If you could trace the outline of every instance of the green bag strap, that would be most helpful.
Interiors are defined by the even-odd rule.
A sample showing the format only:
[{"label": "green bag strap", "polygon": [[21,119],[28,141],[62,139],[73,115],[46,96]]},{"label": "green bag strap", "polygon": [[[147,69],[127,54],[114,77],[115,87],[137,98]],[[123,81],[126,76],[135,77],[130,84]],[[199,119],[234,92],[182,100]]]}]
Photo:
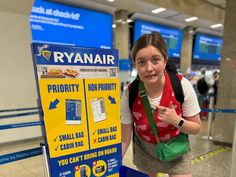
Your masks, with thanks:
[{"label": "green bag strap", "polygon": [[152,131],[154,134],[156,138],[158,134],[156,125],[155,124],[153,116],[151,107],[149,101],[147,97],[147,95],[144,85],[142,81],[140,81],[138,87],[139,96],[141,97],[142,101],[146,114],[147,117]]}]

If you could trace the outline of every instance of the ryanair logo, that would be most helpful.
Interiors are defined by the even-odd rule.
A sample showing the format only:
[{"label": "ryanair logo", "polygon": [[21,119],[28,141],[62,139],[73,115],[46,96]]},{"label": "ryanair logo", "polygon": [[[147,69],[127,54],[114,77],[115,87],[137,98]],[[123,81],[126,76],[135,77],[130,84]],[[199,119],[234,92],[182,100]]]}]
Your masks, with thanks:
[{"label": "ryanair logo", "polygon": [[51,56],[51,51],[47,50],[42,50],[41,53],[42,56],[49,61],[49,60]]},{"label": "ryanair logo", "polygon": [[37,52],[36,56],[38,64],[41,63],[46,64],[73,65],[81,65],[79,64],[86,65],[107,65],[111,66],[117,65],[117,61],[116,56],[118,54],[113,51],[98,50],[79,48],[73,48],[73,50],[69,50],[65,47],[59,47],[47,45],[45,44],[46,45],[37,46]]},{"label": "ryanair logo", "polygon": [[38,52],[37,56],[41,56],[44,57],[48,62],[51,56],[51,51],[50,51],[46,49],[50,46],[46,45],[44,45],[39,47],[38,48]]},{"label": "ryanair logo", "polygon": [[83,64],[115,64],[114,59],[115,61],[115,57],[113,55],[109,55],[103,54],[102,55],[90,53],[82,53],[84,54],[78,53],[71,53],[55,51],[53,53],[53,58],[55,63],[70,63],[75,64],[79,63]]}]

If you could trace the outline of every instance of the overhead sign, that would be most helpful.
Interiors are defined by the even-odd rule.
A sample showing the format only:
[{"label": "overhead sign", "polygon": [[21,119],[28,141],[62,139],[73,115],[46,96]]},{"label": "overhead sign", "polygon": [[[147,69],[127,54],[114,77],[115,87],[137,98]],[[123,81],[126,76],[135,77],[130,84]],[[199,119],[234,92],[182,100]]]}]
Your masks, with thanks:
[{"label": "overhead sign", "polygon": [[91,47],[111,49],[112,47],[112,27],[113,17],[111,14],[85,9],[80,8],[58,3],[46,1],[47,0],[35,0],[31,13],[30,18],[30,24],[32,35],[32,41],[39,43],[45,43],[78,46]]},{"label": "overhead sign", "polygon": [[168,48],[168,56],[171,58],[180,58],[181,51],[182,41],[183,32],[180,30],[179,29],[161,25],[143,21],[141,20],[135,20],[134,31],[134,42],[140,37],[144,34],[148,34],[154,31],[159,32],[163,37],[164,38]]},{"label": "overhead sign", "polygon": [[67,177],[76,177],[89,176],[93,177],[118,175],[120,167],[122,163],[121,156],[121,138],[120,115],[120,95],[118,73],[118,57],[117,50],[113,50],[73,47],[65,46],[42,44],[33,44],[32,46],[39,92],[44,117],[43,117],[45,129],[45,137],[48,147],[49,161],[51,176],[56,177],[60,176]]},{"label": "overhead sign", "polygon": [[222,38],[221,38],[199,33],[199,34],[196,35],[196,37],[194,45],[193,58],[199,60],[206,60],[217,61],[221,60],[221,53],[223,42]]}]

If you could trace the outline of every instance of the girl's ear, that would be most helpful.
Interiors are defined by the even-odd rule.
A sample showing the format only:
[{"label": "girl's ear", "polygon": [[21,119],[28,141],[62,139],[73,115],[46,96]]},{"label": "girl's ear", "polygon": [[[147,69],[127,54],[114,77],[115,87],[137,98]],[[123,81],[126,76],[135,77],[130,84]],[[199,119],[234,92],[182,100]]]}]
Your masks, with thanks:
[{"label": "girl's ear", "polygon": [[168,58],[164,60],[165,67],[166,67],[168,60]]},{"label": "girl's ear", "polygon": [[165,64],[167,64],[168,60],[168,58],[165,59]]}]

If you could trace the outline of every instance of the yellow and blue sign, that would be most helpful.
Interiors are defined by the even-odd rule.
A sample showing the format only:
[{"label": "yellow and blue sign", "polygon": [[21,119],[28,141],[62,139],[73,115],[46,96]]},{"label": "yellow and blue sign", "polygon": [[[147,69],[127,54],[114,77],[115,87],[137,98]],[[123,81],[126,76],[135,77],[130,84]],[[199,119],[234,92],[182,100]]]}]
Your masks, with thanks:
[{"label": "yellow and blue sign", "polygon": [[[41,101],[41,105],[43,110],[43,117],[45,133],[45,138],[47,145],[50,172],[52,177],[56,177],[60,176],[67,177],[82,177],[115,176],[119,176],[119,168],[122,164],[121,153],[121,138],[120,115],[120,88],[118,76],[118,55],[117,50],[94,49],[64,46],[44,44],[33,44],[32,46],[36,71],[35,71],[38,81],[38,89]],[[96,76],[96,70],[104,77],[97,76],[93,78],[92,76]],[[84,77],[88,73],[89,78]]]}]

